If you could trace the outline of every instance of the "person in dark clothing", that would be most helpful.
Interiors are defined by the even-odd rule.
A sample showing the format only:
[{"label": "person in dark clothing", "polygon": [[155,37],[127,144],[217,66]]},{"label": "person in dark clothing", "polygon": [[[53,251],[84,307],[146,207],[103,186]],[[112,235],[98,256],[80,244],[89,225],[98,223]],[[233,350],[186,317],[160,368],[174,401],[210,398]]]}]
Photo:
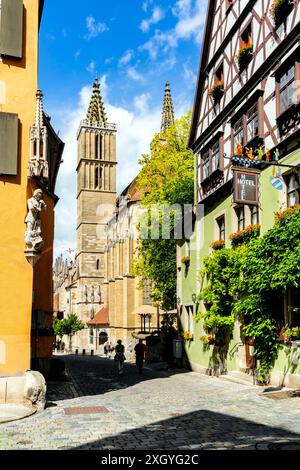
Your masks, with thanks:
[{"label": "person in dark clothing", "polygon": [[121,340],[118,340],[115,349],[115,356],[114,360],[118,363],[118,375],[123,374],[123,366],[124,362],[126,359],[124,353],[125,350],[124,345],[123,345]]},{"label": "person in dark clothing", "polygon": [[136,344],[135,348],[134,348],[136,356],[136,365],[139,373],[142,374],[142,371],[145,358],[145,354],[147,350],[147,348],[142,339],[140,339],[138,344]]}]

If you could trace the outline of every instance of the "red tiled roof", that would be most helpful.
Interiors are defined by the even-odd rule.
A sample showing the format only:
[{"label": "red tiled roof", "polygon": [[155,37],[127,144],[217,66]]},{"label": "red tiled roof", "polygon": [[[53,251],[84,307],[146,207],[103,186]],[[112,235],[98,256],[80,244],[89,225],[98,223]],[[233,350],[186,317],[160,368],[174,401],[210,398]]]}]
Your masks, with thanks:
[{"label": "red tiled roof", "polygon": [[108,325],[109,323],[109,313],[108,308],[102,308],[95,316],[94,318],[87,323],[89,326],[96,325]]}]

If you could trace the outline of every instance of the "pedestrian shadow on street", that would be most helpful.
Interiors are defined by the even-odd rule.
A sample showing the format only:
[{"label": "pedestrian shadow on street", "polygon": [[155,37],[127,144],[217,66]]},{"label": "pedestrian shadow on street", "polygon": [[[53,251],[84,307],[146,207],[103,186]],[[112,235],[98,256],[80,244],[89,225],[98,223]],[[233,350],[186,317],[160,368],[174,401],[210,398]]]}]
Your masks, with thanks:
[{"label": "pedestrian shadow on street", "polygon": [[291,448],[300,450],[300,437],[298,433],[288,431],[279,427],[272,427],[242,418],[207,410],[200,410],[184,414],[178,413],[171,414],[169,419],[158,421],[151,424],[133,429],[73,448],[75,450],[106,450],[110,449],[123,450],[147,450],[151,449],[160,450],[211,450],[215,449],[226,450],[234,449],[245,450],[278,450]]},{"label": "pedestrian shadow on street", "polygon": [[181,374],[189,372],[185,369],[177,369],[167,370],[167,368],[162,366],[153,370],[149,364],[145,364],[142,374],[139,374],[135,364],[131,362],[125,362],[123,374],[119,375],[117,369],[117,365],[113,360],[95,356],[93,357],[87,356],[69,355],[64,357],[66,376],[66,380],[59,382],[51,380],[47,382],[47,400],[53,402],[80,397],[98,395],[104,394],[112,391],[131,387],[143,381],[157,379],[158,377],[167,378],[176,374]]}]

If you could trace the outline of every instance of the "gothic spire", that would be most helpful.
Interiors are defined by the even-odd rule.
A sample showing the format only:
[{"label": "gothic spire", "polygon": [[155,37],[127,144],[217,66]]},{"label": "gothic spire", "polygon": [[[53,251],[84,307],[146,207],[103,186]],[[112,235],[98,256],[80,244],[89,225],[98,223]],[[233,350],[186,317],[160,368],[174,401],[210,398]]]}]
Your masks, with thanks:
[{"label": "gothic spire", "polygon": [[36,97],[36,103],[35,120],[35,124],[36,128],[42,128],[43,126],[43,104],[42,97],[43,99],[43,94],[41,90],[37,90]]},{"label": "gothic spire", "polygon": [[91,123],[95,123],[99,122],[103,123],[107,122],[107,119],[103,102],[100,92],[100,84],[98,79],[96,79],[93,85],[93,90],[88,110],[87,116],[87,120],[91,122]]},{"label": "gothic spire", "polygon": [[161,128],[161,132],[166,131],[173,123],[174,125],[174,113],[172,100],[169,81],[166,82],[163,107],[162,118]]}]

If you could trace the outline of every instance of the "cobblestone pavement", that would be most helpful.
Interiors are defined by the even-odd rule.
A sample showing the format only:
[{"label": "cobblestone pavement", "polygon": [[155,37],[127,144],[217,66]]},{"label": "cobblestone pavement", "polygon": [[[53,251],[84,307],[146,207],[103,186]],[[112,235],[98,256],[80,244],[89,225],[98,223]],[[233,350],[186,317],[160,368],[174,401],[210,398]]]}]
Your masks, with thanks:
[{"label": "cobblestone pavement", "polygon": [[68,374],[68,380],[64,382],[49,382],[48,387],[48,403],[45,411],[20,421],[0,425],[0,449],[183,449],[248,449],[291,448],[300,446],[300,397],[281,400],[272,400],[262,395],[263,388],[243,385],[205,376],[193,372],[177,371],[171,372],[146,369],[143,376],[139,376],[133,364],[126,364],[123,376],[118,377],[112,360],[97,357],[73,356],[64,356]]}]

